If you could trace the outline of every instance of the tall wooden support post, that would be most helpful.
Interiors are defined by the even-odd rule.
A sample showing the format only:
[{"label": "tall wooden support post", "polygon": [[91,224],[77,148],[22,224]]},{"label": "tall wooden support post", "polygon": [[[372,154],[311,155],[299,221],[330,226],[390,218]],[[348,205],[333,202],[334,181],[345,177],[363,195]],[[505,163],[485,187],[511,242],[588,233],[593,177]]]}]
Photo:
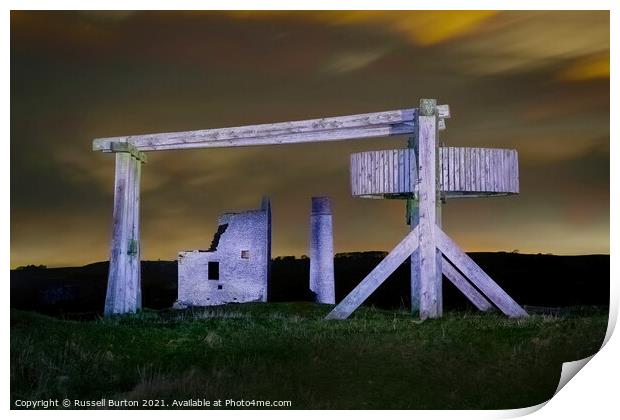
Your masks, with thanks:
[{"label": "tall wooden support post", "polygon": [[[415,315],[419,314],[420,308],[420,278],[421,274],[420,269],[420,251],[418,247],[410,256],[410,281],[411,313]],[[415,197],[407,199],[406,206],[407,222],[410,226],[410,230],[414,230],[419,225],[419,205],[418,196],[416,195]],[[418,136],[418,130],[416,130],[413,136],[409,137],[408,142],[408,148],[413,149],[415,157],[419,156]]]},{"label": "tall wooden support post", "polygon": [[106,316],[115,314],[134,313],[141,309],[140,234],[139,214],[141,165],[146,161],[144,153],[138,151],[128,143],[114,143],[112,150],[116,155],[113,225],[107,291],[104,312]]},{"label": "tall wooden support post", "polygon": [[441,299],[441,273],[438,269],[440,263],[436,260],[442,256],[437,250],[435,237],[438,195],[439,191],[437,187],[437,156],[438,152],[437,135],[437,110],[436,99],[421,99],[418,118],[418,186],[419,208],[419,239],[420,261],[420,319],[440,317],[442,308]]}]

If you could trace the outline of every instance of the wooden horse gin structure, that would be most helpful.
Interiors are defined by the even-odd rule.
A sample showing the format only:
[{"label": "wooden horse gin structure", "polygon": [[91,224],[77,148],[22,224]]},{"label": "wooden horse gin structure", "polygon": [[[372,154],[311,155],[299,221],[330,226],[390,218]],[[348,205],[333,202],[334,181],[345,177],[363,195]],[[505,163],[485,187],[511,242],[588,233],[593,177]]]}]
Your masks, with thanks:
[{"label": "wooden horse gin structure", "polygon": [[169,150],[272,145],[344,140],[401,135],[410,135],[408,148],[357,153],[351,156],[351,187],[353,196],[373,198],[398,198],[407,200],[408,220],[412,231],[327,315],[327,319],[345,319],[375,291],[407,258],[411,258],[411,282],[412,310],[419,313],[422,319],[439,317],[442,313],[442,273],[478,308],[483,311],[496,307],[509,317],[527,316],[526,312],[444,233],[441,227],[441,202],[449,198],[471,196],[475,197],[518,193],[518,164],[516,151],[500,149],[438,147],[438,131],[445,128],[445,119],[450,117],[448,105],[437,105],[435,99],[422,99],[418,108],[318,119],[207,130],[102,138],[93,140],[93,150],[116,153],[116,162],[113,225],[108,283],[105,307],[105,315],[135,312],[141,308],[139,203],[140,166],[147,161],[144,152]]}]

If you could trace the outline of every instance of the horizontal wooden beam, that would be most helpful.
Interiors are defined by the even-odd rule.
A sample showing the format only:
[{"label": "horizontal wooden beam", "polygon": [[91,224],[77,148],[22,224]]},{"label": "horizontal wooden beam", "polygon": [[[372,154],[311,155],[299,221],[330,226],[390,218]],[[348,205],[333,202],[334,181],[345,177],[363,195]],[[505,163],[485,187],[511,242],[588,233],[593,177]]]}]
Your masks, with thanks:
[{"label": "horizontal wooden beam", "polygon": [[[271,145],[330,141],[413,134],[417,111],[416,107],[407,109],[307,120],[224,128],[177,132],[98,138],[93,141],[93,151],[115,152],[113,143],[122,143],[134,145],[136,151],[148,151],[251,146]],[[439,105],[437,111],[439,119],[450,118],[449,105]],[[444,123],[440,129],[446,128]]]},{"label": "horizontal wooden beam", "polygon": [[207,140],[203,141],[161,145],[157,144],[137,146],[140,150],[147,151],[157,151],[235,147],[277,145],[333,141],[404,135],[412,134],[414,131],[413,123],[404,123],[385,126],[373,126],[357,128],[344,129],[288,134],[284,134],[261,138],[246,138],[212,141]]},{"label": "horizontal wooden beam", "polygon": [[116,137],[94,139],[93,144],[94,151],[112,152],[111,144],[115,142],[127,142],[135,146],[137,150],[144,151],[243,146],[270,145],[322,141],[327,141],[409,134],[413,132],[416,112],[415,108],[399,110],[308,120],[215,129]]}]

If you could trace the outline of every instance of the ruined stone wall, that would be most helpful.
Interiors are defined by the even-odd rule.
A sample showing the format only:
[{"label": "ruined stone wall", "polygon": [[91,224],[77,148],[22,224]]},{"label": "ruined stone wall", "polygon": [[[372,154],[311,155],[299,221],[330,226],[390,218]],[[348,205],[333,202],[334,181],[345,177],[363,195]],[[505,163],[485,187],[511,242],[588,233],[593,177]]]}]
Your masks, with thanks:
[{"label": "ruined stone wall", "polygon": [[218,230],[208,251],[197,250],[180,252],[178,260],[178,301],[183,304],[198,306],[217,305],[232,302],[267,301],[270,254],[270,209],[267,201],[262,209],[236,213],[227,213],[220,216]]}]

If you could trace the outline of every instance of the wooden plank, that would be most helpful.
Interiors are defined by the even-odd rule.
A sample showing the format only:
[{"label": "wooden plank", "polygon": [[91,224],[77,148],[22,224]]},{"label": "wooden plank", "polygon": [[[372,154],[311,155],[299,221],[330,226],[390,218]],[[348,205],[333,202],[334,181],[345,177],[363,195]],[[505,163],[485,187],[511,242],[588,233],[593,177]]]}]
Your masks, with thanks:
[{"label": "wooden plank", "polygon": [[481,180],[481,191],[487,191],[488,179],[488,171],[486,163],[487,161],[487,149],[481,149],[481,168],[482,166],[481,175],[482,175]]},{"label": "wooden plank", "polygon": [[466,190],[466,178],[465,173],[466,175],[465,156],[465,148],[459,148],[459,190],[464,191]]},{"label": "wooden plank", "polygon": [[504,169],[504,149],[497,149],[497,165],[498,167],[496,172],[497,174],[497,191],[502,192],[500,191],[505,191],[504,184],[505,179],[506,175]]},{"label": "wooden plank", "polygon": [[[516,302],[496,283],[468,256],[445,233],[441,228],[435,226],[435,235],[437,246],[447,259],[467,277],[486,297],[506,315],[510,317],[524,317],[528,315],[523,308]],[[424,240],[420,234],[420,241]]]},{"label": "wooden plank", "polygon": [[411,192],[415,190],[410,188],[415,186],[412,185],[412,181],[411,170],[412,172],[411,162],[413,158],[413,154],[408,152],[405,156],[405,186],[407,189],[411,189]]},{"label": "wooden plank", "polygon": [[307,142],[340,140],[414,133],[416,109],[398,110],[307,120],[224,128],[178,132],[101,138],[93,140],[93,150],[111,152],[111,143],[118,142],[132,143],[138,151],[144,151],[243,146],[298,143]]},{"label": "wooden plank", "polygon": [[381,157],[380,166],[381,164],[381,169],[380,169],[383,176],[382,181],[382,189],[383,191],[387,191],[389,187],[388,188],[389,180],[389,167],[387,159],[387,152],[385,151],[381,151],[380,153]]},{"label": "wooden plank", "polygon": [[489,191],[492,184],[490,166],[490,157],[491,153],[490,149],[484,149],[485,153],[485,173],[486,187],[486,191]]},{"label": "wooden plank", "polygon": [[493,309],[493,305],[474,287],[469,283],[465,277],[459,272],[454,267],[445,257],[443,257],[442,272],[451,283],[461,291],[476,308],[482,311],[488,311]]},{"label": "wooden plank", "polygon": [[400,177],[399,168],[399,157],[401,150],[395,149],[397,150],[394,150],[392,155],[393,163],[393,171],[394,175],[393,182],[393,190],[396,194],[397,193],[401,192],[399,188],[399,181]]},{"label": "wooden plank", "polygon": [[468,190],[470,191],[474,190],[474,185],[473,185],[475,166],[473,149],[471,148],[467,148],[467,155],[466,153],[468,172]]},{"label": "wooden plank", "polygon": [[492,155],[492,161],[493,183],[493,187],[492,191],[496,192],[500,191],[499,186],[499,177],[500,175],[499,171],[500,167],[498,159],[499,156],[498,149],[491,149]]},{"label": "wooden plank", "polygon": [[406,188],[406,179],[408,179],[406,176],[405,170],[406,166],[406,150],[400,150],[399,155],[399,188],[400,192],[404,192],[407,191]]},{"label": "wooden plank", "polygon": [[446,163],[448,167],[448,175],[446,181],[446,191],[450,191],[451,190],[453,181],[452,180],[452,176],[453,172],[452,167],[452,152],[451,147],[447,147],[446,150],[447,151],[446,158]]},{"label": "wooden plank", "polygon": [[376,153],[372,153],[374,154],[371,154],[371,166],[373,169],[373,174],[372,181],[371,185],[372,185],[371,189],[373,192],[378,190],[380,187],[380,177],[378,173],[379,164],[378,161],[378,156]]},{"label": "wooden plank", "polygon": [[514,192],[517,193],[520,191],[520,181],[519,177],[518,158],[518,153],[515,149],[514,154],[515,155],[514,162],[515,165],[514,170],[515,188]]},{"label": "wooden plank", "polygon": [[395,192],[399,193],[403,191],[401,189],[400,187],[401,181],[401,177],[400,156],[402,152],[401,148],[397,150],[395,150],[394,159],[394,169],[395,173],[394,186]]},{"label": "wooden plank", "polygon": [[357,162],[358,154],[350,154],[350,172],[349,170],[350,177],[350,189],[352,196],[358,189],[356,183],[360,173],[359,169],[357,166]]},{"label": "wooden plank", "polygon": [[414,229],[369,273],[324,319],[345,319],[367,299],[411,254],[418,246],[418,238],[417,234],[418,230]]},{"label": "wooden plank", "polygon": [[475,181],[476,187],[476,191],[482,191],[482,173],[480,167],[480,149],[474,149],[474,156],[476,168],[476,177]]},{"label": "wooden plank", "polygon": [[370,178],[370,158],[369,154],[364,154],[362,155],[363,159],[363,165],[365,169],[365,174],[366,174],[363,180],[363,189],[364,194],[367,194],[370,190],[368,183],[369,183]]},{"label": "wooden plank", "polygon": [[436,101],[431,99],[422,99],[420,103],[420,110],[418,118],[418,145],[419,149],[418,160],[419,231],[420,265],[421,274],[420,291],[420,319],[440,317],[440,304],[437,294],[437,269],[435,237],[436,219],[436,157],[437,147],[436,138],[437,128]]},{"label": "wooden plank", "polygon": [[396,192],[396,188],[394,186],[394,181],[398,174],[396,169],[394,166],[395,157],[394,159],[395,150],[387,150],[388,166],[388,170],[389,174],[388,179],[388,191],[390,194]]}]

